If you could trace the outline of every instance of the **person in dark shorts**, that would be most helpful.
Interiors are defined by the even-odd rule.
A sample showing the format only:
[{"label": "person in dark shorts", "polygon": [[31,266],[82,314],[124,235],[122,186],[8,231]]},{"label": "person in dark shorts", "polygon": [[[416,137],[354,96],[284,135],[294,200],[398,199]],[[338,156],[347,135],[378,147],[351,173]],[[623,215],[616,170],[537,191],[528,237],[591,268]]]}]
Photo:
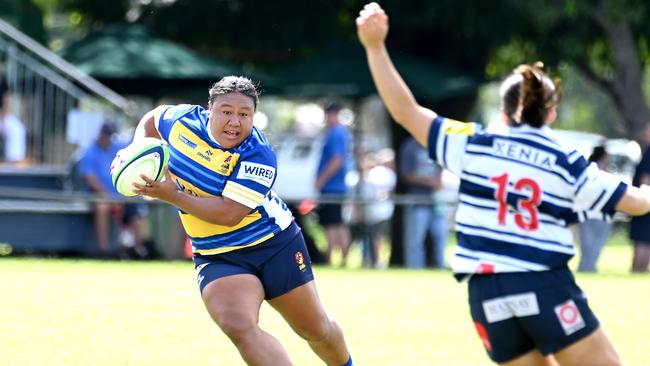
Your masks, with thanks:
[{"label": "person in dark shorts", "polygon": [[358,37],[365,49],[369,67],[378,92],[394,120],[408,131],[429,153],[430,158],[460,178],[458,207],[455,216],[457,244],[450,263],[455,276],[460,282],[468,282],[468,300],[473,323],[489,357],[496,363],[510,366],[549,365],[556,360],[562,365],[621,365],[614,347],[588,305],[586,296],[576,283],[567,265],[575,252],[570,226],[578,221],[580,216],[593,217],[597,214],[611,216],[617,211],[636,216],[650,212],[650,186],[632,187],[613,175],[599,169],[574,148],[561,143],[550,127],[557,117],[557,106],[560,100],[560,83],[547,75],[541,63],[519,65],[501,84],[501,120],[507,124],[507,131],[493,133],[483,130],[480,124],[463,122],[444,117],[419,104],[393,64],[385,44],[388,33],[388,16],[376,2],[365,5],[356,20]]},{"label": "person in dark shorts", "polygon": [[[345,177],[347,172],[346,163],[346,156],[349,146],[349,139],[347,129],[340,123],[339,114],[342,107],[335,102],[324,107],[326,127],[326,134],[317,172],[315,184],[315,189],[322,196],[330,196],[334,200],[341,200],[347,192]],[[341,266],[346,265],[350,240],[350,232],[342,217],[342,206],[340,202],[325,202],[319,204],[317,210],[320,225],[325,229],[327,244],[326,256],[328,263],[331,263],[331,256],[333,251],[336,247],[341,250]]]},{"label": "person in dark shorts", "polygon": [[145,178],[146,184],[135,184],[137,194],[159,199],[177,207],[184,228],[191,241],[198,284],[203,301],[212,319],[231,340],[247,365],[293,365],[288,353],[276,338],[262,330],[258,323],[261,304],[266,301],[279,312],[295,332],[302,337],[326,365],[353,366],[340,326],[327,315],[317,294],[309,256],[302,233],[287,206],[271,189],[276,178],[277,164],[275,152],[264,135],[253,123],[259,93],[254,83],[246,77],[227,76],[215,83],[209,90],[208,109],[195,105],[162,105],[144,115],[135,132],[134,140],[146,137],[155,137],[166,141],[170,151],[170,160],[162,183]]}]

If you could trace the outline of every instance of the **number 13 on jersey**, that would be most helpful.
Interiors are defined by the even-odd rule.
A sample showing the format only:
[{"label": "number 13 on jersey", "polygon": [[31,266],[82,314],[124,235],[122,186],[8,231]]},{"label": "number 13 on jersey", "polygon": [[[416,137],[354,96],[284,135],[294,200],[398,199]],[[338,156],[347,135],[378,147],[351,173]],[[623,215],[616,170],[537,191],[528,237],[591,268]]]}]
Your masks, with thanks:
[{"label": "number 13 on jersey", "polygon": [[[534,180],[530,178],[522,178],[513,183],[514,192],[519,194],[525,191],[529,191],[529,198],[521,197],[516,200],[516,210],[514,217],[516,225],[522,229],[529,231],[537,230],[539,225],[538,211],[538,207],[541,202],[542,191],[538,183]],[[496,183],[495,198],[499,202],[498,213],[498,221],[499,225],[506,225],[506,216],[508,212],[507,189],[510,182],[508,172],[501,175],[492,177],[491,176],[490,181]],[[521,210],[528,212],[526,216],[522,215]]]}]

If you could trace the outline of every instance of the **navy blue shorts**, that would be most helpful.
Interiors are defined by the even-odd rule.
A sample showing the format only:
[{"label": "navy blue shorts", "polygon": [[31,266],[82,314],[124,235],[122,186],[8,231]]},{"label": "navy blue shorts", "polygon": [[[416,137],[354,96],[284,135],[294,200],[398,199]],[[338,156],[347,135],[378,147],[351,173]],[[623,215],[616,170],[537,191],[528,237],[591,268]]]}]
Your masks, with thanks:
[{"label": "navy blue shorts", "polygon": [[327,204],[319,204],[316,210],[318,217],[318,221],[321,226],[338,225],[343,224],[342,213],[342,205],[337,203],[336,204],[331,203]]},{"label": "navy blue shorts", "polygon": [[544,355],[555,353],[590,334],[598,328],[599,322],[589,307],[585,295],[575,282],[573,275],[568,268],[541,272],[507,273],[472,276],[468,286],[470,309],[474,324],[490,358],[495,362],[502,363],[520,356],[536,348]]},{"label": "navy blue shorts", "polygon": [[199,255],[195,254],[193,258],[197,272],[197,278],[201,293],[207,284],[222,277],[239,274],[251,274],[259,277],[265,292],[265,299],[271,299],[284,294],[295,288],[313,280],[314,278],[311,266],[311,262],[301,230],[294,221],[289,227],[270,239],[260,244],[251,247],[215,255]]}]

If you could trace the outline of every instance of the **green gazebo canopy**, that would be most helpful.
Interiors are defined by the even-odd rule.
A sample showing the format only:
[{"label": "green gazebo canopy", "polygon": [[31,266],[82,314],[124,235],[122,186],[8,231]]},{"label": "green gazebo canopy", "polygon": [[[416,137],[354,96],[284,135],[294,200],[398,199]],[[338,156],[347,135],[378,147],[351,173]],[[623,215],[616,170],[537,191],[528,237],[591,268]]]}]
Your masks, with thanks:
[{"label": "green gazebo canopy", "polygon": [[[273,77],[284,85],[284,94],[309,97],[327,96],[331,95],[354,98],[360,98],[376,93],[364,52],[361,45],[343,42],[338,42],[330,45],[308,58],[289,65],[274,73]],[[394,51],[392,58],[398,70],[417,98],[432,101],[436,101],[471,94],[481,85],[482,80],[460,70],[440,65],[430,61],[399,53]]]},{"label": "green gazebo canopy", "polygon": [[100,31],[90,33],[84,38],[61,51],[61,56],[88,74],[98,79],[137,79],[141,78],[162,79],[191,79],[214,80],[222,76],[233,74],[240,74],[241,70],[237,65],[222,61],[218,61],[199,54],[178,44],[154,36],[145,27],[138,25],[115,24],[107,27]]}]

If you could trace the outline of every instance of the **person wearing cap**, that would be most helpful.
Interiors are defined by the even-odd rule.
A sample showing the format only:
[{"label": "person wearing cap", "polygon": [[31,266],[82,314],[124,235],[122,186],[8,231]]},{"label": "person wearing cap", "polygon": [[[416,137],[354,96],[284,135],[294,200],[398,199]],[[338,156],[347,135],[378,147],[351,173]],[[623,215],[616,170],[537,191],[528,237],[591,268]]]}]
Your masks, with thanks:
[{"label": "person wearing cap", "polygon": [[[349,146],[349,140],[347,130],[339,121],[339,113],[342,108],[339,103],[332,103],[324,107],[326,127],[326,133],[317,172],[315,184],[315,189],[322,196],[341,197],[348,193],[345,178],[347,172],[345,159]],[[341,265],[345,267],[350,241],[350,233],[342,218],[342,202],[325,202],[318,205],[317,211],[320,225],[324,227],[327,241],[326,259],[331,265],[331,255],[335,247],[341,251]]]},{"label": "person wearing cap", "polygon": [[139,203],[124,204],[110,201],[122,198],[113,185],[110,170],[111,163],[116,153],[128,145],[117,141],[113,138],[117,131],[117,126],[111,122],[105,122],[100,129],[96,141],[83,152],[78,163],[78,172],[83,181],[85,189],[106,200],[100,200],[95,203],[95,210],[94,223],[96,238],[100,256],[104,257],[112,255],[111,244],[111,229],[112,219],[116,220],[121,229],[120,238],[120,254],[126,256],[126,250],[131,247],[140,258],[146,256],[146,249],[144,245],[144,226],[142,218],[146,206]]}]

